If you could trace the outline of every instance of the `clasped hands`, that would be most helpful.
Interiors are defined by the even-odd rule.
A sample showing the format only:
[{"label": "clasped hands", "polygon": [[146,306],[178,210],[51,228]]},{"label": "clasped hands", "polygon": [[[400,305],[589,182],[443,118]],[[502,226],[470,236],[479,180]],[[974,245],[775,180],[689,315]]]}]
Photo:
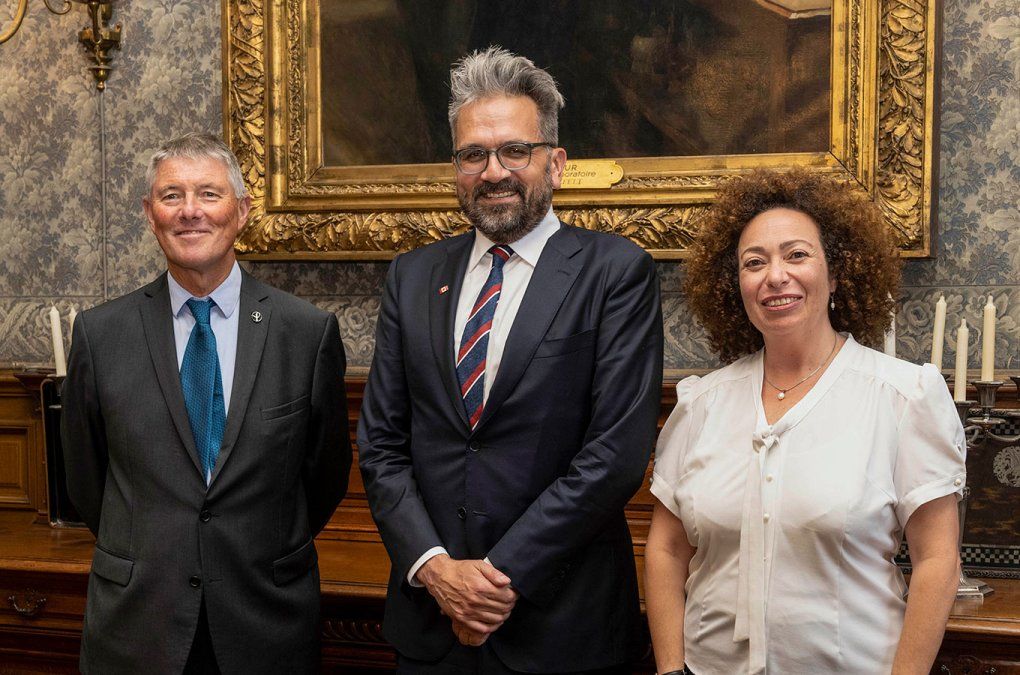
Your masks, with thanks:
[{"label": "clasped hands", "polygon": [[484,560],[454,560],[446,554],[440,554],[429,559],[418,571],[416,576],[438,603],[442,612],[450,618],[455,635],[463,645],[479,646],[506,621],[518,598],[518,593],[510,587],[511,579]]}]

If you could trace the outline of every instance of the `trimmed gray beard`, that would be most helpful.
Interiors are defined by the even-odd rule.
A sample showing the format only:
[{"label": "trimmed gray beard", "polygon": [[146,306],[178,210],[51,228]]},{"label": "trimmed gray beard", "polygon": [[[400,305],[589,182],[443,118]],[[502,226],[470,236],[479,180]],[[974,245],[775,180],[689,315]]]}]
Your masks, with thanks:
[{"label": "trimmed gray beard", "polygon": [[[461,208],[473,226],[488,237],[494,244],[511,244],[519,240],[535,228],[551,207],[553,190],[551,178],[551,162],[548,162],[543,180],[530,193],[524,184],[513,178],[507,178],[495,184],[483,182],[473,189],[470,199],[458,189],[457,196]],[[478,199],[482,196],[489,193],[505,192],[510,190],[514,191],[522,197],[521,203],[495,206],[479,206]]]}]

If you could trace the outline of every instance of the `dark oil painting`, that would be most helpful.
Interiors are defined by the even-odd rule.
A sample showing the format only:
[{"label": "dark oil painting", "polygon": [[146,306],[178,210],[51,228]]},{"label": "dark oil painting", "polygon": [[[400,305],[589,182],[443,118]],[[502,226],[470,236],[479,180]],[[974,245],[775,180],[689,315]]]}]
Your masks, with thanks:
[{"label": "dark oil painting", "polygon": [[447,115],[450,64],[469,52],[496,44],[526,56],[555,76],[568,103],[560,115],[560,143],[572,158],[618,158],[824,151],[829,147],[831,16],[826,10],[807,17],[776,10],[781,0],[559,0],[510,2],[486,0],[320,0],[321,47],[322,144],[326,166],[356,166],[449,162],[452,147]]}]

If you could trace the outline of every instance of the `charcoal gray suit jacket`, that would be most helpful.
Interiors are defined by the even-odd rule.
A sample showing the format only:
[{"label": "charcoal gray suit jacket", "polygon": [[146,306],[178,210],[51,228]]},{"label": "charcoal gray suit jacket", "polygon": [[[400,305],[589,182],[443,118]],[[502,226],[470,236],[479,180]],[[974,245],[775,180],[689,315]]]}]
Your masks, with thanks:
[{"label": "charcoal gray suit jacket", "polygon": [[206,486],[189,424],[178,370],[166,274],[136,292],[81,313],[75,322],[68,374],[62,390],[62,435],[69,495],[97,540],[89,583],[80,665],[84,673],[181,673],[189,652],[204,597],[215,655],[223,673],[309,672],[318,660],[319,575],[313,538],[328,520],[346,490],[351,457],[343,383],[344,355],[335,316],[242,274],[235,373],[224,436],[211,483]]},{"label": "charcoal gray suit jacket", "polygon": [[456,308],[474,236],[472,232],[401,255],[391,264],[380,309],[374,358],[361,413],[358,435],[361,468],[372,511],[392,561],[383,633],[405,656],[425,661],[441,658],[455,642],[450,623],[425,589],[411,586],[405,578],[414,562],[431,547],[444,546],[454,559],[485,559],[509,576],[520,597],[508,620],[487,642],[511,669],[529,672],[561,672],[597,669],[628,661],[640,647],[640,617],[632,544],[623,509],[642,481],[654,441],[661,394],[662,324],[656,272],[650,256],[624,238],[562,225],[544,247],[512,326],[484,411],[473,432],[468,424],[452,359]]}]

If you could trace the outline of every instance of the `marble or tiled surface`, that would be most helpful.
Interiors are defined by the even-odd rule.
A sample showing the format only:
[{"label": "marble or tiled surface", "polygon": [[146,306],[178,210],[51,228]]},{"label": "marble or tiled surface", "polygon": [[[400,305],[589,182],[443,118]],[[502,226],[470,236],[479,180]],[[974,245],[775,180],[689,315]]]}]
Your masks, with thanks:
[{"label": "marble or tiled surface", "polygon": [[[150,280],[162,270],[161,256],[141,211],[145,161],[162,139],[192,129],[220,131],[220,4],[203,0],[135,0],[115,6],[116,20],[124,23],[124,49],[114,55],[116,69],[106,95],[108,212],[105,251],[100,210],[98,99],[74,38],[84,15],[77,6],[71,15],[56,17],[34,2],[20,34],[0,49],[0,304],[0,365],[51,362],[46,311],[55,300],[65,314],[70,305],[92,306],[106,297],[119,296]],[[928,357],[934,301],[945,293],[950,325],[944,363],[950,367],[955,353],[955,327],[963,317],[972,326],[970,350],[973,365],[978,366],[981,306],[990,292],[999,310],[997,367],[1020,368],[1020,96],[1020,0],[945,0],[937,259],[907,262],[897,327],[899,355],[915,362]],[[363,368],[370,364],[376,315],[388,263],[252,263],[247,266],[258,277],[337,313],[351,366]],[[668,369],[709,368],[717,364],[703,331],[689,315],[680,292],[683,263],[659,263],[666,341],[665,364]]]}]

